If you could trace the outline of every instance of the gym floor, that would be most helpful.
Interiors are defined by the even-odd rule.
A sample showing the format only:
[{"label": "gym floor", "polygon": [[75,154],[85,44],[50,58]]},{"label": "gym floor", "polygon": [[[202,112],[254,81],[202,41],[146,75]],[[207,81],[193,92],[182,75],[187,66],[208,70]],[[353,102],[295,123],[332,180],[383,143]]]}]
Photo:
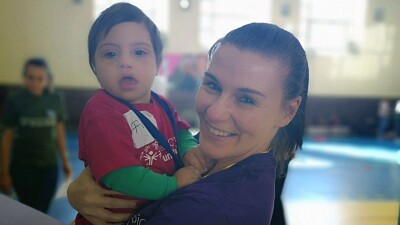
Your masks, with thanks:
[{"label": "gym floor", "polygon": [[[303,149],[297,153],[296,157],[291,163],[283,194],[283,201],[288,225],[399,225],[400,199],[400,142],[371,139],[351,138],[306,138]],[[59,189],[49,211],[49,215],[65,223],[69,223],[74,219],[76,212],[67,202],[64,182],[60,171]],[[77,134],[68,134],[68,147],[70,151],[70,156],[75,176],[83,169],[83,164],[77,157],[78,149]]]}]

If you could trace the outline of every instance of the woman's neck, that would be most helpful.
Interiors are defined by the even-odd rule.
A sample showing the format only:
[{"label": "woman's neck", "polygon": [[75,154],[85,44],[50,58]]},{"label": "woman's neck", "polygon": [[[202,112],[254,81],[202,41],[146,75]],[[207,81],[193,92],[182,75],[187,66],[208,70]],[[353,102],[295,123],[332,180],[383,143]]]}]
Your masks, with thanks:
[{"label": "woman's neck", "polygon": [[249,155],[242,155],[244,156],[228,159],[224,159],[216,160],[215,165],[208,171],[207,176],[215,173],[218,172],[228,169],[233,166],[237,163],[243,160],[248,157],[256,154],[267,153],[270,151],[268,150],[266,150],[264,151]]},{"label": "woman's neck", "polygon": [[241,160],[217,160],[213,168],[211,168],[207,174],[210,175],[217,172],[227,169],[236,164],[236,163]]}]

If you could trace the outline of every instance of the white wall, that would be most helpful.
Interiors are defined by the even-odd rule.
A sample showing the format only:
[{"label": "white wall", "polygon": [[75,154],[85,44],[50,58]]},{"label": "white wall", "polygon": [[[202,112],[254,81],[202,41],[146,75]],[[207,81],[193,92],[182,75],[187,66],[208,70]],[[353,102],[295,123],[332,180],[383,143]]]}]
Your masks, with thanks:
[{"label": "white wall", "polygon": [[[360,97],[396,97],[400,98],[400,65],[399,61],[400,53],[400,1],[396,0],[368,0],[367,7],[364,42],[359,47],[359,54],[344,56],[314,56],[309,53],[310,79],[310,94],[319,96]],[[300,0],[275,0],[273,22],[278,24],[284,27],[290,25],[294,33],[298,36],[298,22],[299,14],[297,11]],[[287,18],[282,17],[279,13],[282,4],[289,4],[293,12],[291,16]],[[376,22],[374,19],[374,12],[379,8],[384,10],[384,18],[383,22]]]},{"label": "white wall", "polygon": [[[41,55],[47,58],[54,72],[57,86],[82,88],[87,87],[97,87],[97,82],[87,63],[87,35],[92,22],[92,0],[80,0],[79,4],[73,3],[79,0],[10,0],[0,2],[0,84],[19,84],[21,79],[21,68],[26,58],[32,56]],[[396,97],[400,97],[400,65],[399,61],[400,55],[400,0],[369,0],[368,5],[364,41],[360,47],[360,54],[339,57],[315,56],[310,55],[309,59],[310,69],[310,94],[322,96]],[[199,1],[193,0],[191,7],[187,12],[179,9],[177,0],[170,0],[170,31],[167,35],[166,51],[175,53],[184,52],[195,53],[204,52],[199,43]],[[272,22],[284,27],[290,25],[293,32],[298,36],[299,4],[300,0],[273,0]],[[385,13],[384,22],[378,23],[373,20],[374,11],[378,8],[383,9]],[[283,3],[291,5],[291,16],[283,18],[280,14],[280,8]]]},{"label": "white wall", "polygon": [[182,53],[188,53],[186,52],[195,53],[202,52],[203,49],[200,48],[199,33],[199,1],[191,1],[190,8],[187,10],[183,10],[179,8],[178,0],[172,0],[169,8],[170,10],[169,14],[171,17],[169,21],[169,34],[167,34],[166,45],[165,52]]},{"label": "white wall", "polygon": [[0,2],[0,84],[12,85],[21,83],[22,72],[22,68],[26,58],[34,56],[42,56],[47,59],[54,74],[55,78],[55,82],[58,86],[71,87],[97,87],[97,82],[88,65],[87,61],[87,35],[91,25],[91,11],[92,5],[91,1],[83,0],[78,4],[71,0],[9,0]]}]

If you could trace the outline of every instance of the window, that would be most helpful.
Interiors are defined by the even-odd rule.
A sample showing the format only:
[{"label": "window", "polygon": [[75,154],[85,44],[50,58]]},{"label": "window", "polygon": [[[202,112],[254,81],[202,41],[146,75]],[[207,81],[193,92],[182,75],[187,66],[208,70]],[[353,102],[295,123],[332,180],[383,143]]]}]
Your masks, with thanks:
[{"label": "window", "polygon": [[202,0],[200,3],[200,43],[206,50],[218,39],[224,36],[227,32],[250,22],[267,22],[270,20],[271,0],[245,0],[247,1],[239,0]]},{"label": "window", "polygon": [[301,17],[300,22],[300,40],[310,54],[327,55],[342,55],[356,52],[361,44],[362,41],[366,7],[366,0],[331,0],[327,1],[315,0],[301,0],[301,9],[300,13]]}]

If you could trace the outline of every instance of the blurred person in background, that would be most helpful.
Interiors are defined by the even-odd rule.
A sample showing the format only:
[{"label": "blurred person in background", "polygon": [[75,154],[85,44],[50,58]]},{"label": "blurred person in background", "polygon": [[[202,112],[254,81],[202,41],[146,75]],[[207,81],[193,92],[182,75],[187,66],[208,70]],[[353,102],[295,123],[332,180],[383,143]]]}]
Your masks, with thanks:
[{"label": "blurred person in background", "polygon": [[26,61],[23,71],[24,88],[18,92],[8,97],[5,103],[5,107],[2,122],[5,128],[3,134],[0,159],[0,191],[6,194],[12,193],[14,189],[18,197],[19,201],[40,211],[46,213],[56,188],[58,174],[57,157],[57,151],[60,155],[63,169],[66,178],[70,177],[72,172],[67,153],[64,123],[66,116],[63,97],[58,93],[54,92],[51,88],[52,76],[47,63],[43,58],[31,58]]},{"label": "blurred person in background", "polygon": [[198,120],[195,108],[194,100],[199,87],[201,83],[201,76],[197,74],[198,68],[196,57],[193,55],[188,54],[182,56],[178,65],[172,74],[169,78],[168,98],[174,106],[179,113],[181,117],[188,121],[193,127],[198,127]]},{"label": "blurred person in background", "polygon": [[400,100],[397,100],[395,105],[394,112],[394,121],[395,137],[396,139],[400,139]]}]

